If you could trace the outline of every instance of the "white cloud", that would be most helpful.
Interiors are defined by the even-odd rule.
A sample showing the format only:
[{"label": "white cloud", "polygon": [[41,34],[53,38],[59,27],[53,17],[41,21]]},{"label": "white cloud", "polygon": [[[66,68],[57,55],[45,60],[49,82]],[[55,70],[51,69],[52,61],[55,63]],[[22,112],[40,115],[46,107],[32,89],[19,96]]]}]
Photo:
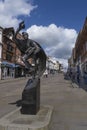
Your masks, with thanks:
[{"label": "white cloud", "polygon": [[29,32],[29,37],[34,40],[35,40],[41,44],[42,46],[43,47],[44,47],[47,54],[54,57],[61,59],[65,59],[65,60],[69,58],[70,57],[72,48],[74,47],[77,35],[77,33],[74,29],[70,29],[62,27],[58,27],[54,24],[50,24],[49,26],[40,26],[34,25],[32,26],[28,29],[27,30],[28,34]]},{"label": "white cloud", "polygon": [[33,6],[29,1],[30,0],[3,0],[5,1],[0,1],[0,26],[5,27],[12,27],[10,26],[16,27],[21,20],[22,19],[17,19],[18,16],[22,15],[26,15],[30,16],[31,11],[35,9],[37,6]]},{"label": "white cloud", "polygon": [[[44,47],[47,54],[51,56],[56,57],[59,59],[68,59],[71,54],[72,47],[74,47],[75,41],[77,36],[77,32],[73,29],[70,29],[62,27],[58,27],[54,24],[50,24],[49,26],[40,26],[34,25],[30,27],[27,31],[29,34],[31,39],[35,40],[40,43],[41,43],[43,47]],[[17,27],[19,22],[22,20],[17,18],[20,16],[21,15],[26,16],[30,16],[32,10],[33,11],[36,7],[37,9],[37,5],[33,5],[31,2],[31,0],[0,0],[0,26],[5,27],[9,27],[14,26],[12,27]]]}]

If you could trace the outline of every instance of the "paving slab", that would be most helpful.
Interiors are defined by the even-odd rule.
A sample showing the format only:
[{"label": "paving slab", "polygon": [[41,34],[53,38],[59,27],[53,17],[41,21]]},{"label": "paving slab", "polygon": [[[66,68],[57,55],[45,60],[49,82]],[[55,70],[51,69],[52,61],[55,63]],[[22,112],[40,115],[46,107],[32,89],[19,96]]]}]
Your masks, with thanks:
[{"label": "paving slab", "polygon": [[53,107],[51,106],[43,105],[45,106],[41,106],[39,112],[35,115],[29,115],[21,114],[20,109],[22,108],[17,108],[17,109],[9,113],[0,119],[0,130],[48,130],[50,126],[51,119],[53,110]]}]

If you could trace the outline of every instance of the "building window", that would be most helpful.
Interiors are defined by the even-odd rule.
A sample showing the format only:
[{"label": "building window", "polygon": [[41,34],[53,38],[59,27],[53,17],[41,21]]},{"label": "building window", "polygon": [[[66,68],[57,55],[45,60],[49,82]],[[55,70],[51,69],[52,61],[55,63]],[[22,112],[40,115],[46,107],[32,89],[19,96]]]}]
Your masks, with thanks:
[{"label": "building window", "polygon": [[87,40],[85,43],[86,50],[87,52]]},{"label": "building window", "polygon": [[86,44],[83,44],[83,54],[85,54],[86,50]]},{"label": "building window", "polygon": [[87,62],[85,62],[85,72],[87,72]]},{"label": "building window", "polygon": [[0,27],[0,43],[2,43],[2,29]]},{"label": "building window", "polygon": [[8,52],[6,55],[6,60],[11,61],[12,59],[12,54],[11,56]]},{"label": "building window", "polygon": [[7,44],[7,50],[11,52],[13,51],[13,46],[9,44]]}]

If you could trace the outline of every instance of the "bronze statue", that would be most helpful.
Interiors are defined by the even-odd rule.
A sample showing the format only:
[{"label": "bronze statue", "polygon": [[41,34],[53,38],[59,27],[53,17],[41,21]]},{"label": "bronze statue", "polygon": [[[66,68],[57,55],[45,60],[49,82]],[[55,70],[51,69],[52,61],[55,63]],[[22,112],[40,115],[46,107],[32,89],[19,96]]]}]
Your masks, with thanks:
[{"label": "bronze statue", "polygon": [[[43,49],[42,48],[37,42],[30,39],[29,40],[29,36],[28,33],[24,32],[22,32],[23,39],[19,39],[17,36],[20,30],[24,29],[25,27],[24,21],[20,23],[18,28],[15,33],[14,38],[16,44],[18,48],[21,52],[22,56],[22,60],[25,64],[25,67],[30,71],[28,72],[33,73],[34,78],[35,77],[37,73],[38,78],[39,77],[42,75],[46,68],[46,55]],[[32,58],[34,63],[34,66],[31,65],[28,60],[30,58]]]},{"label": "bronze statue", "polygon": [[[22,108],[21,110],[22,114],[36,114],[38,111],[40,107],[40,78],[44,72],[46,68],[46,55],[43,49],[42,48],[36,41],[29,39],[28,34],[29,33],[23,32],[22,35],[23,38],[21,39],[18,38],[19,31],[25,28],[25,26],[24,21],[20,23],[18,28],[14,34],[14,40],[18,48],[21,52],[22,56],[22,61],[24,62],[25,66],[28,70],[29,72],[32,76],[33,77],[29,79],[23,91],[22,96]],[[28,60],[30,58],[32,58],[34,63],[34,66],[31,65],[33,64],[30,64]]]}]

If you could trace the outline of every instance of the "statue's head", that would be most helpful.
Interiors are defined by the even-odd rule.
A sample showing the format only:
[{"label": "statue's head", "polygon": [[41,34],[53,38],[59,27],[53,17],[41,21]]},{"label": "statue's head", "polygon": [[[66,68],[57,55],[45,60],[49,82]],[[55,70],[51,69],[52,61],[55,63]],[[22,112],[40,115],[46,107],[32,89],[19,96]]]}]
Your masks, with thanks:
[{"label": "statue's head", "polygon": [[22,32],[22,35],[24,39],[28,39],[28,33],[26,32]]}]

